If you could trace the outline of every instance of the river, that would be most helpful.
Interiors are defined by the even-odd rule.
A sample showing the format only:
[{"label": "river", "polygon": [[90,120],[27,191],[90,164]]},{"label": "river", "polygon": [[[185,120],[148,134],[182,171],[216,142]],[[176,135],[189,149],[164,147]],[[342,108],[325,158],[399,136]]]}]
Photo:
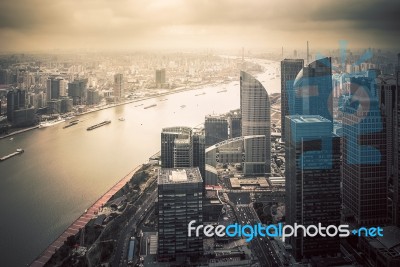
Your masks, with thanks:
[{"label": "river", "polygon": [[[77,117],[81,121],[77,125],[64,129],[65,123],[42,129],[38,129],[15,135],[11,142],[8,138],[0,140],[0,157],[13,152],[18,148],[23,148],[25,153],[0,163],[0,207],[1,211],[0,230],[0,261],[2,266],[25,266],[30,263],[88,207],[113,185],[139,164],[146,162],[151,155],[160,150],[160,134],[163,127],[182,125],[193,127],[203,122],[205,115],[222,113],[239,108],[239,76],[237,81],[222,85],[205,87],[201,89],[168,95],[107,109]],[[277,79],[264,81],[272,87],[267,88],[269,93],[280,92],[280,87]],[[87,127],[107,119],[112,120],[111,124],[87,132]],[[279,63],[268,64],[263,61],[269,72],[276,72]],[[153,104],[158,105],[147,109],[143,108]],[[119,117],[124,117],[126,121],[118,121]],[[226,92],[217,93],[225,88]]]}]

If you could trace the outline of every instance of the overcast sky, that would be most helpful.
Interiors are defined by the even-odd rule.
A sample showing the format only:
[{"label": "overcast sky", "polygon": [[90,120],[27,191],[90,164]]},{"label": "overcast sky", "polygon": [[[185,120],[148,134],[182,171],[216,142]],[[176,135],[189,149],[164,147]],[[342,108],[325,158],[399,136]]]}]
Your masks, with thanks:
[{"label": "overcast sky", "polygon": [[308,39],[313,48],[338,48],[339,40],[347,40],[350,47],[400,48],[400,1],[395,0],[220,0],[55,0],[0,0],[0,52],[11,51],[26,51],[56,49],[105,49],[109,50],[128,49],[202,49],[206,48],[217,49],[239,49],[243,46],[249,49],[270,49],[284,47],[290,49],[303,48]]}]

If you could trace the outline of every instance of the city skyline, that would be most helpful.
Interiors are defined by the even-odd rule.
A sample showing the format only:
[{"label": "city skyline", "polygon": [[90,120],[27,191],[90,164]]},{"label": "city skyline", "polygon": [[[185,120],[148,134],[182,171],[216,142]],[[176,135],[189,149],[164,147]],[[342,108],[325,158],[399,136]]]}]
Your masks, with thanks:
[{"label": "city skyline", "polygon": [[0,143],[0,189],[2,216],[0,262],[2,266],[193,266],[367,266],[400,266],[400,67],[399,0],[283,0],[279,1],[241,0],[158,0],[140,1],[126,0],[16,1],[0,2]]},{"label": "city skyline", "polygon": [[352,48],[379,47],[385,49],[395,48],[400,40],[400,35],[396,34],[398,30],[399,22],[396,11],[400,9],[400,3],[395,1],[358,0],[348,1],[317,1],[313,0],[301,1],[290,0],[286,1],[208,1],[204,2],[194,1],[149,1],[139,3],[132,1],[86,1],[77,3],[63,0],[55,2],[12,1],[0,3],[0,38],[7,41],[3,42],[0,52],[18,52],[86,49],[90,51],[130,50],[217,49],[238,49],[245,46],[246,50],[269,49],[300,49],[309,39],[312,49],[336,48],[338,40],[347,40]]}]

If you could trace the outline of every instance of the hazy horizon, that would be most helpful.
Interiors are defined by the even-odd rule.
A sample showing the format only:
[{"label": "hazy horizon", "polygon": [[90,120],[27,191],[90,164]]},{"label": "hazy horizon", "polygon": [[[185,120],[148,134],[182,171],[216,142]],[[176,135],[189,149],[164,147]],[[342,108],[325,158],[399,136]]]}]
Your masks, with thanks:
[{"label": "hazy horizon", "polygon": [[306,41],[309,41],[312,49],[338,49],[340,40],[346,40],[349,48],[372,48],[393,49],[399,47],[400,36],[399,32],[400,20],[397,15],[400,5],[400,1],[358,0],[349,1],[341,0],[328,0],[324,1],[310,0],[264,1],[250,0],[246,1],[232,0],[211,1],[181,0],[158,1],[98,0],[71,1],[67,0],[52,1],[48,0],[17,0],[0,3],[0,35],[1,41],[0,52],[40,52],[78,50],[96,51],[141,50],[175,50],[180,49],[193,50],[210,49],[235,51],[243,47],[247,50],[276,50],[282,47],[286,49],[305,49]]}]

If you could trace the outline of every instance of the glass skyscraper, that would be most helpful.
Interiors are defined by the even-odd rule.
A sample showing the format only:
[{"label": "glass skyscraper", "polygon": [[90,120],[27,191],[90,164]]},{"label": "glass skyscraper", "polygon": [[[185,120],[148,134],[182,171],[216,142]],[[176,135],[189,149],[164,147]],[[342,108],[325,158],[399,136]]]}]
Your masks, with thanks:
[{"label": "glass skyscraper", "polygon": [[365,78],[351,78],[351,94],[349,99],[344,103],[343,126],[343,197],[344,215],[347,222],[360,226],[373,226],[383,224],[387,222],[388,214],[388,196],[387,192],[388,186],[387,169],[386,126],[379,107],[379,97],[376,93],[376,84],[374,80]]},{"label": "glass skyscraper", "polygon": [[265,162],[264,166],[261,165],[257,167],[253,166],[254,171],[253,175],[261,175],[267,173],[269,174],[271,169],[271,127],[270,104],[269,97],[265,87],[256,79],[251,75],[241,70],[240,75],[240,106],[242,118],[242,136],[261,135],[265,135],[265,140],[258,139],[259,143],[251,144],[255,147],[260,147],[265,143],[265,149],[259,152],[265,154]]},{"label": "glass skyscraper", "polygon": [[[323,226],[334,225],[338,226],[340,222],[340,209],[341,205],[340,192],[340,138],[331,132],[331,121],[316,115],[294,115],[285,117],[286,135],[285,141],[286,151],[286,168],[285,172],[286,182],[286,196],[285,203],[286,223],[292,226],[296,223],[304,226],[321,224]],[[288,240],[292,247],[294,257],[299,260],[316,256],[336,255],[340,250],[339,237],[323,237],[318,235],[313,237],[304,237],[300,229],[296,238],[293,236]]]},{"label": "glass skyscraper", "polygon": [[161,168],[158,177],[158,254],[158,261],[176,261],[185,263],[188,258],[194,260],[203,253],[203,244],[202,237],[188,236],[188,224],[194,219],[196,222],[195,226],[202,224],[203,220],[202,205],[203,193],[203,180],[198,168]]},{"label": "glass skyscraper", "polygon": [[228,133],[228,118],[224,116],[216,115],[209,115],[205,117],[204,132],[205,130],[205,143],[206,147],[208,147],[220,142],[228,139],[229,138]]},{"label": "glass skyscraper", "polygon": [[331,130],[333,127],[333,110],[332,87],[332,77],[331,58],[327,57],[314,61],[300,71],[295,80],[293,86],[294,91],[288,90],[287,92],[288,96],[288,107],[290,115],[319,115],[331,121],[332,125]]},{"label": "glass skyscraper", "polygon": [[281,133],[282,141],[284,141],[285,135],[285,116],[290,115],[295,115],[289,113],[288,98],[288,91],[293,92],[293,85],[296,77],[300,71],[304,66],[304,59],[284,59],[281,63]]},{"label": "glass skyscraper", "polygon": [[205,138],[202,133],[194,131],[189,127],[178,127],[173,127],[163,128],[161,135],[161,166],[164,168],[196,167],[198,167],[202,176],[205,176]]}]

